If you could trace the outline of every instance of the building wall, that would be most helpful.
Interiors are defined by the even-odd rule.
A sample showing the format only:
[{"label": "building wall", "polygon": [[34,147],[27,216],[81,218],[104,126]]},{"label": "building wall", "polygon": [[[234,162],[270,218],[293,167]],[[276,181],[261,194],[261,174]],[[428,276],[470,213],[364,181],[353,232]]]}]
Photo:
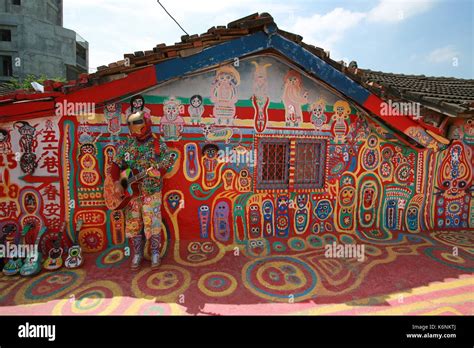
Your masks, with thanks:
[{"label": "building wall", "polygon": [[[88,53],[88,43],[82,39],[78,40],[74,31],[62,27],[62,1],[54,0],[45,1],[23,0],[21,6],[14,6],[9,0],[0,7],[0,28],[12,30],[12,42],[0,42],[0,55],[8,55],[13,57],[13,78],[22,78],[29,75],[45,76],[51,78],[67,78],[67,65],[80,72],[88,72],[88,56],[85,62],[78,62],[76,55],[76,44],[82,45]],[[0,76],[0,80],[9,80],[11,77]]]},{"label": "building wall", "polygon": [[[444,151],[418,150],[405,143],[388,129],[330,88],[311,79],[287,63],[272,56],[259,56],[240,60],[237,66],[229,65],[170,82],[143,93],[146,111],[152,116],[154,132],[161,134],[174,154],[175,164],[164,177],[163,207],[165,240],[200,241],[192,247],[205,248],[207,240],[225,245],[244,244],[249,253],[260,254],[272,251],[303,248],[320,243],[326,232],[336,231],[345,242],[353,242],[356,234],[360,239],[373,241],[399,238],[399,232],[416,235],[431,230],[474,228],[474,209],[471,197],[474,135],[473,121],[458,120],[453,130],[455,141]],[[69,221],[69,237],[78,219],[85,221],[79,240],[85,251],[94,252],[125,243],[123,212],[106,210],[103,199],[104,190],[108,189],[105,175],[118,145],[127,136],[126,117],[130,112],[130,98],[116,96],[103,113],[48,118],[0,126],[10,137],[2,142],[0,224],[18,222],[23,225],[28,217],[44,221],[53,233],[65,217]],[[264,139],[289,139],[290,148],[288,189],[257,186],[258,169],[265,160],[259,146]],[[295,168],[298,162],[296,143],[301,140],[319,140],[323,145],[323,185],[319,188],[297,188]],[[220,160],[212,148],[227,154],[232,161]],[[190,105],[191,96],[202,97],[203,105]],[[28,123],[35,133],[25,138],[22,130]],[[206,257],[206,252],[197,250],[197,258]],[[295,124],[300,114],[303,120]],[[64,111],[70,106],[62,105]]]}]

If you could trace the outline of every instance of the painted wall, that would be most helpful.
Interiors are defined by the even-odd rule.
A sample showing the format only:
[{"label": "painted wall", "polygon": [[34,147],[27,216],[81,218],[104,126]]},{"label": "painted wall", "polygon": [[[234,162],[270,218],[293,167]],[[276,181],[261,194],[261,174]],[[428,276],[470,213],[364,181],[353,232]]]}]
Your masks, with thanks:
[{"label": "painted wall", "polygon": [[[154,132],[161,133],[176,158],[176,164],[165,176],[163,208],[166,240],[194,240],[188,246],[195,255],[187,256],[189,262],[199,262],[222,250],[207,242],[229,245],[236,243],[245,244],[248,253],[259,255],[275,250],[303,247],[302,237],[311,243],[319,243],[318,234],[333,231],[372,240],[391,239],[396,231],[419,232],[436,229],[465,229],[474,227],[474,209],[472,197],[474,128],[473,121],[457,120],[453,130],[455,141],[444,151],[416,150],[329,87],[323,86],[274,56],[259,56],[238,61],[238,66],[229,65],[169,82],[143,94],[146,111],[152,115]],[[76,221],[80,218],[85,222],[78,239],[85,251],[96,252],[125,242],[123,213],[106,210],[103,200],[103,191],[109,184],[104,177],[118,144],[129,133],[124,121],[130,112],[129,98],[117,95],[119,102],[108,104],[102,114],[56,117],[0,126],[6,135],[0,142],[0,224],[15,222],[23,226],[27,219],[38,219],[51,227],[44,244],[54,237],[61,219],[67,215],[70,237]],[[289,190],[257,190],[256,173],[261,154],[257,151],[260,139],[269,138],[291,138]],[[296,189],[294,183],[295,139],[319,139],[325,141],[324,187],[317,189]],[[234,159],[232,163],[219,160],[217,150]]]}]

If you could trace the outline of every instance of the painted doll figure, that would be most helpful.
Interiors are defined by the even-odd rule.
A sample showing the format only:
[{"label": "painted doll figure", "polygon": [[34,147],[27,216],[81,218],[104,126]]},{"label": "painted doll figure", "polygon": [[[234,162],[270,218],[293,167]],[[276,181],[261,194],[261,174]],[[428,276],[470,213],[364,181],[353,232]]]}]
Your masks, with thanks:
[{"label": "painted doll figure", "polygon": [[[162,221],[161,213],[162,195],[162,179],[161,172],[164,172],[172,166],[172,156],[165,143],[151,132],[151,120],[144,111],[138,111],[128,116],[127,121],[131,136],[118,148],[114,161],[122,171],[131,170],[135,175],[146,173],[145,177],[139,183],[139,195],[132,198],[125,210],[126,224],[126,235],[131,239],[134,251],[131,268],[135,270],[139,268],[144,256],[145,239],[150,240],[152,269],[158,267],[160,263],[160,256],[159,249],[161,241]],[[123,190],[122,183],[116,182],[116,190]]]},{"label": "painted doll figure", "polygon": [[188,108],[188,110],[191,120],[192,124],[200,124],[204,110],[203,100],[201,96],[199,95],[193,95],[190,99],[190,104]]},{"label": "painted doll figure", "polygon": [[182,132],[184,128],[184,119],[179,115],[184,113],[184,107],[178,100],[173,97],[171,97],[163,104],[164,114],[161,119],[160,124],[161,129],[164,135],[165,140],[170,141],[176,141],[180,140]]}]

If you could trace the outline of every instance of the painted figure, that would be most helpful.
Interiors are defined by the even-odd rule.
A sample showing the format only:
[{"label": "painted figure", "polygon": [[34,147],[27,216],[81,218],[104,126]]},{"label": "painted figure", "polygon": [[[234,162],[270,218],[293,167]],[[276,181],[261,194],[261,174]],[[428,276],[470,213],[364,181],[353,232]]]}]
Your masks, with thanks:
[{"label": "painted figure", "polygon": [[[151,132],[151,119],[141,110],[130,115],[127,120],[131,136],[127,141],[120,146],[115,157],[114,161],[122,171],[127,170],[132,172],[134,176],[145,176],[139,181],[140,195],[132,198],[126,209],[126,234],[131,240],[135,251],[131,266],[134,271],[139,268],[144,256],[145,238],[150,241],[152,268],[158,267],[160,263],[160,255],[159,250],[161,239],[162,221],[161,217],[162,191],[162,176],[161,172],[165,172],[172,164],[172,160],[166,144]],[[116,182],[116,190],[124,190],[123,183]]]},{"label": "painted figure", "polygon": [[193,95],[190,99],[190,104],[188,108],[188,112],[190,116],[192,125],[193,124],[199,124],[201,123],[201,119],[204,112],[203,98],[199,95]]},{"label": "painted figure", "polygon": [[211,100],[214,104],[213,112],[213,116],[216,120],[218,124],[225,124],[232,125],[236,112],[235,102],[236,103],[238,99],[238,87],[240,84],[240,75],[234,67],[230,66],[224,66],[216,70],[216,76],[211,86],[210,96]]},{"label": "painted figure", "polygon": [[260,133],[265,131],[267,126],[268,118],[268,109],[270,101],[268,93],[267,68],[273,64],[268,63],[263,65],[259,64],[255,61],[251,61],[255,68],[253,86],[253,90],[254,94],[251,98],[254,109],[255,110],[254,119],[255,130]]},{"label": "painted figure", "polygon": [[213,226],[214,230],[214,235],[216,239],[222,242],[228,241],[230,237],[230,221],[229,223],[230,209],[229,204],[225,201],[221,201],[217,203],[214,212],[214,222]]},{"label": "painted figure", "polygon": [[289,70],[284,79],[284,88],[282,100],[285,106],[285,125],[298,127],[303,121],[302,106],[308,103],[308,92],[303,90],[303,84],[301,75],[297,72],[293,70]]},{"label": "painted figure", "polygon": [[180,116],[184,111],[184,107],[178,100],[171,96],[163,105],[164,115],[162,116],[160,124],[161,130],[163,132],[165,141],[177,141],[181,139],[181,134],[184,129],[184,119]]},{"label": "painted figure", "polygon": [[322,131],[323,127],[326,123],[327,122],[327,118],[325,114],[324,115],[325,109],[325,101],[322,99],[320,99],[315,102],[311,104],[310,108],[311,118],[311,122],[312,122],[314,126],[316,131]]},{"label": "painted figure", "polygon": [[277,199],[276,223],[276,237],[288,237],[289,233],[289,197],[285,195],[279,195]]},{"label": "painted figure", "polygon": [[223,163],[219,164],[218,157],[218,153],[219,149],[217,145],[212,144],[208,144],[203,147],[202,152],[202,167],[204,172],[203,179],[203,184],[204,188],[209,189],[214,188],[219,183],[220,179],[220,173],[222,168],[222,164]]},{"label": "painted figure", "polygon": [[342,100],[338,100],[340,101],[335,102],[333,106],[334,113],[333,117],[334,121],[333,125],[332,130],[335,136],[335,143],[344,143],[347,134],[349,129],[347,123],[351,110],[348,102]]}]

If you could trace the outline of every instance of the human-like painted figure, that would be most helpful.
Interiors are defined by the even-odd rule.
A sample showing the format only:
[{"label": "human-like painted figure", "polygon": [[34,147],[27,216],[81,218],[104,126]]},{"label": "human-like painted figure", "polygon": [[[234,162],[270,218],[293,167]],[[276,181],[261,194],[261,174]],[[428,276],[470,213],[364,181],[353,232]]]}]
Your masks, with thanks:
[{"label": "human-like painted figure", "polygon": [[[129,115],[127,121],[131,137],[118,147],[114,161],[122,171],[131,170],[134,175],[146,172],[146,176],[139,182],[139,195],[133,198],[125,209],[126,225],[126,236],[131,239],[134,251],[131,268],[136,271],[140,266],[144,256],[144,248],[146,240],[150,240],[151,248],[151,258],[152,268],[158,267],[160,263],[160,256],[159,249],[161,241],[162,221],[161,213],[162,195],[162,176],[173,164],[171,153],[164,142],[156,135],[152,133],[150,116],[142,110]],[[123,186],[117,181],[116,190],[123,190]]]}]

